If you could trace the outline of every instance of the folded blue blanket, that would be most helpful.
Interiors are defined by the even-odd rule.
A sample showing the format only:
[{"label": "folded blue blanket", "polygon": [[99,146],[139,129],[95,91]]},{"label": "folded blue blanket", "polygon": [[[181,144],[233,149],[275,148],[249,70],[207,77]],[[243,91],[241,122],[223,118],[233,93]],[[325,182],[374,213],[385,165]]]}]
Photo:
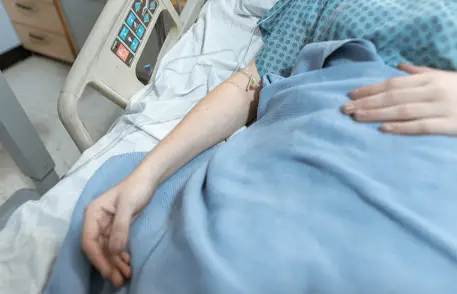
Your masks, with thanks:
[{"label": "folded blue blanket", "polygon": [[[347,93],[355,88],[405,74],[384,64],[372,44],[366,41],[343,41],[310,44],[303,49],[289,79],[269,74],[265,78],[258,113],[258,121],[228,142],[204,153],[192,161],[161,186],[143,213],[133,224],[129,246],[132,254],[133,280],[120,292],[139,294],[154,293],[175,294],[191,293],[302,294],[407,293],[457,294],[457,187],[455,183],[457,139],[443,136],[400,136],[384,134],[377,130],[378,125],[358,123],[340,113],[339,108],[348,100]],[[129,154],[110,159],[91,179],[75,209],[70,229],[52,271],[45,294],[111,293],[112,291],[92,269],[80,249],[80,238],[84,207],[93,199],[125,177],[140,161],[144,154]]]}]

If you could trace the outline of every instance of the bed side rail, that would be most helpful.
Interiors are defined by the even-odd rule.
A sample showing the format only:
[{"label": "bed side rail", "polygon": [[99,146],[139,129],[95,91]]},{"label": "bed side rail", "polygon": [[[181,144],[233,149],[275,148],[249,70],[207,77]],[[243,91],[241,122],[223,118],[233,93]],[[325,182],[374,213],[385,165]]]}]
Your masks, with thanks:
[{"label": "bed side rail", "polygon": [[82,152],[88,148],[94,143],[78,115],[77,108],[78,102],[88,84],[96,89],[107,98],[121,107],[125,108],[131,96],[143,86],[136,76],[136,65],[151,34],[161,12],[168,11],[174,24],[169,32],[159,55],[158,61],[179,38],[192,24],[198,15],[204,0],[189,0],[180,17],[169,0],[109,0],[98,19],[71,69],[61,92],[58,103],[59,116],[63,124],[80,151]]}]

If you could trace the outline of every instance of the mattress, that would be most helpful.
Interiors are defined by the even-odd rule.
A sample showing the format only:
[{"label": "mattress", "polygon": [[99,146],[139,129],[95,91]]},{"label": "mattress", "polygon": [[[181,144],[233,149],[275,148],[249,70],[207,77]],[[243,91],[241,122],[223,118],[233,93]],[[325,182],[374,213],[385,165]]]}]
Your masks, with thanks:
[{"label": "mattress", "polygon": [[236,0],[213,0],[205,4],[196,23],[164,57],[160,62],[158,72],[153,82],[135,94],[125,112],[116,122],[108,133],[84,153],[64,178],[38,201],[30,201],[18,208],[0,234],[0,293],[40,293],[46,281],[49,270],[65,236],[74,206],[87,181],[102,163],[114,155],[130,152],[151,150],[183,117],[193,106],[213,88],[231,75],[238,66],[249,63],[263,44],[258,31],[253,32],[258,19],[254,17],[239,16],[234,13]]}]

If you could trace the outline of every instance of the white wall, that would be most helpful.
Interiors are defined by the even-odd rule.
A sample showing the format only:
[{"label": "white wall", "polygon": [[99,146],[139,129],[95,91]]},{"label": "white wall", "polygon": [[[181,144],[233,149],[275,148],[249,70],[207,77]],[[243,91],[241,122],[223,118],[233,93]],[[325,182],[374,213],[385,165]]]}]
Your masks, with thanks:
[{"label": "white wall", "polygon": [[0,55],[7,51],[21,44],[21,43],[15,31],[5,10],[3,5],[3,1],[0,1]]}]

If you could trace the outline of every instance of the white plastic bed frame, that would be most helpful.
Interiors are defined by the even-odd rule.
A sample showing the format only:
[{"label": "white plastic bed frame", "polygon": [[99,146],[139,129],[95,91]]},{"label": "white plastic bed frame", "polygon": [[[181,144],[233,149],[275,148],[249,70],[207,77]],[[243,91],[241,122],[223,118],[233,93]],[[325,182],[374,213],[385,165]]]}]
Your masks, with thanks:
[{"label": "white plastic bed frame", "polygon": [[159,17],[161,12],[168,12],[173,22],[173,26],[170,30],[160,51],[152,77],[156,74],[157,66],[162,57],[195,22],[202,7],[206,0],[188,0],[181,14],[178,15],[170,0],[155,0],[156,6],[149,25],[138,48],[130,68],[118,57],[112,52],[111,47],[123,25],[126,18],[130,12],[131,6],[138,2],[147,0],[109,0],[106,4],[76,60],[73,65],[65,82],[58,101],[58,110],[60,119],[78,148],[82,152],[95,144],[78,116],[77,105],[86,87],[90,85],[107,98],[121,107],[125,108],[130,98],[144,86],[136,77],[136,65]]}]

